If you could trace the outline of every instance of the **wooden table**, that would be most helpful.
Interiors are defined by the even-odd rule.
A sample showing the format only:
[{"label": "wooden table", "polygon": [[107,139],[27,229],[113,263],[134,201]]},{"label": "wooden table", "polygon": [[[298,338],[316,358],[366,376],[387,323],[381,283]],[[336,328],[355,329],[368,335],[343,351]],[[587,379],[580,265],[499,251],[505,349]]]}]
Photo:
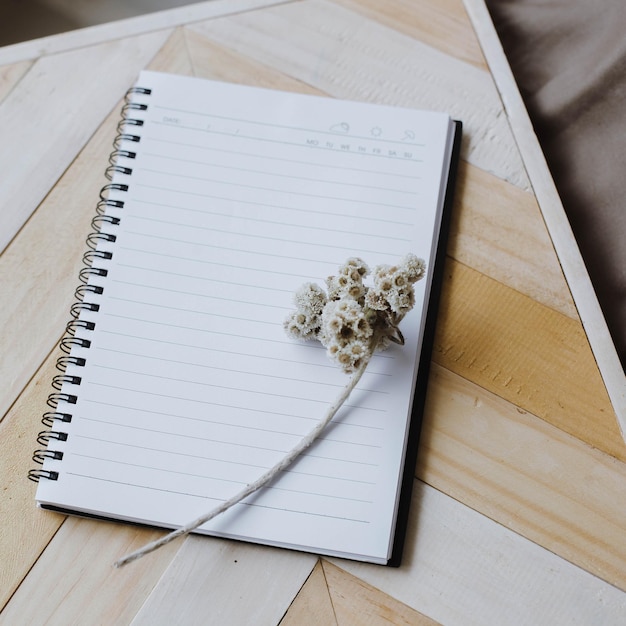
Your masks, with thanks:
[{"label": "wooden table", "polygon": [[[341,0],[218,0],[0,49],[0,269],[1,281],[0,494],[0,624],[431,624],[626,624],[626,449],[618,424],[624,417],[623,378],[575,244],[482,0]],[[127,525],[78,519],[38,510],[34,501],[35,485],[26,478],[50,385],[84,247],[119,114],[121,98],[142,67],[337,97],[446,110],[464,122],[466,133],[411,514],[404,564],[399,570],[214,539],[190,537],[119,571],[111,566],[115,559],[159,533]]]}]

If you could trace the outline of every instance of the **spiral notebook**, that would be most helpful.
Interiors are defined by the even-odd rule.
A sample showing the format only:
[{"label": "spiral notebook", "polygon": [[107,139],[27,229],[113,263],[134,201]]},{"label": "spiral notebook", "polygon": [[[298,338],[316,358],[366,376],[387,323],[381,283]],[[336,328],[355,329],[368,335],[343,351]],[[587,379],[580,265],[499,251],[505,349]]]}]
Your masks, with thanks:
[{"label": "spiral notebook", "polygon": [[406,343],[376,354],[361,381],[319,441],[267,487],[199,529],[200,533],[396,566],[400,560],[412,488],[461,127],[444,114],[303,95],[144,71],[127,96],[107,173],[111,182],[102,189],[78,287],[53,384],[35,458],[42,466],[29,474],[38,484],[36,500],[45,509],[167,528],[177,528],[227,499],[278,461],[320,418],[348,380],[316,343],[291,340],[282,330],[295,291],[303,282],[323,283],[348,257],[359,256],[370,266],[393,263],[410,251],[427,260],[427,277],[416,285],[416,307],[401,323]]}]

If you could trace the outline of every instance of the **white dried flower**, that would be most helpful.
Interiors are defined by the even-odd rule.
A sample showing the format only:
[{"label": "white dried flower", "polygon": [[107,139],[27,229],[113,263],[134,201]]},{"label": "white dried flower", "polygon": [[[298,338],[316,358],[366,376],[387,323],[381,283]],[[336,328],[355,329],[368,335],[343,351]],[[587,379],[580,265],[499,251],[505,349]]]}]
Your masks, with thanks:
[{"label": "white dried flower", "polygon": [[384,349],[393,342],[402,344],[404,340],[398,326],[405,314],[413,307],[415,300],[413,283],[423,277],[425,269],[424,261],[412,254],[407,254],[399,265],[382,265],[375,268],[372,287],[365,286],[363,280],[369,273],[369,267],[358,257],[349,258],[338,270],[337,274],[326,279],[328,295],[317,284],[307,283],[296,292],[294,299],[297,308],[285,320],[285,329],[290,336],[300,339],[318,339],[327,350],[329,357],[341,366],[344,372],[349,373],[357,371],[375,349]]},{"label": "white dried flower", "polygon": [[405,267],[409,281],[413,283],[424,277],[426,265],[424,260],[409,252],[403,259],[402,264]]},{"label": "white dried flower", "polygon": [[326,295],[323,289],[314,283],[304,283],[296,292],[294,296],[294,301],[298,310],[309,312],[320,316],[327,301]]},{"label": "white dried flower", "polygon": [[337,275],[328,277],[326,281],[328,289],[328,300],[338,300],[346,296],[356,300],[361,300],[365,295],[366,289],[363,283],[363,279],[369,272],[369,268],[360,258],[352,257],[347,260],[339,269]]},{"label": "white dried flower", "polygon": [[299,288],[294,296],[294,302],[297,308],[284,320],[284,327],[288,335],[296,339],[315,339],[318,333],[321,325],[321,315],[327,301],[325,293],[322,288],[313,283],[306,283]]},{"label": "white dried flower", "polygon": [[394,266],[382,265],[375,268],[374,275],[374,285],[367,293],[365,300],[368,307],[380,311],[389,311],[395,314],[400,319],[413,307],[415,300],[413,283],[422,278],[425,271],[425,262],[412,254],[407,254],[400,265]]},{"label": "white dried flower", "polygon": [[362,357],[369,349],[369,345],[373,330],[367,319],[363,307],[355,300],[348,297],[342,300],[332,301],[327,304],[322,315],[322,323],[319,338],[321,342],[326,348],[330,358],[338,363],[345,373],[351,373],[360,366]]}]

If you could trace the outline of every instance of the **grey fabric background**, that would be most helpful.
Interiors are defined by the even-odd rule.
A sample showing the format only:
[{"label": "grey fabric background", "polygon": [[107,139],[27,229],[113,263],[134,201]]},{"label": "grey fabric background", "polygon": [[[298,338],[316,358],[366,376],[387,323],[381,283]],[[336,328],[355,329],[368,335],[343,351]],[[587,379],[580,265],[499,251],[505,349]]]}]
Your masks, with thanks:
[{"label": "grey fabric background", "polygon": [[626,0],[487,0],[489,9],[538,136],[593,283],[623,365],[626,370]]}]

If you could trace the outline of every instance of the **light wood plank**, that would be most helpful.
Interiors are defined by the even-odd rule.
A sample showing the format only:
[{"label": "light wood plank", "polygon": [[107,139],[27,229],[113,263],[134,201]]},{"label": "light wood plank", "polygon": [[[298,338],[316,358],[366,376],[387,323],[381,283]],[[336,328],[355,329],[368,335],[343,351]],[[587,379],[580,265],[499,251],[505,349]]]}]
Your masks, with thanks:
[{"label": "light wood plank", "polygon": [[429,384],[428,397],[417,467],[417,476],[429,484],[586,570],[626,591],[626,544],[623,539],[626,522],[626,464],[584,443],[530,414],[444,369],[434,364]]},{"label": "light wood plank", "polygon": [[[222,626],[224,623],[257,626],[278,624],[314,567],[318,557],[295,552],[212,538],[191,536],[185,539],[182,547],[132,623],[136,626],[147,625],[152,626],[177,624]],[[148,556],[142,560],[150,561],[152,557]]]},{"label": "light wood plank", "polygon": [[57,531],[64,519],[62,515],[43,512],[35,506],[35,484],[27,479],[28,470],[38,466],[32,461],[33,450],[42,447],[36,442],[37,434],[45,428],[40,421],[50,389],[49,385],[51,378],[56,371],[54,366],[57,355],[55,351],[38,371],[26,390],[14,405],[0,425],[0,441],[11,444],[4,447],[0,459],[0,476],[2,480],[2,496],[0,500],[0,518],[2,526],[0,538],[0,611],[27,574],[35,561]]},{"label": "light wood plank", "polygon": [[404,562],[399,569],[330,559],[334,564],[418,611],[447,626],[542,624],[584,624],[621,625],[626,609],[626,593],[592,575],[427,485],[417,480],[415,484]]},{"label": "light wood plank", "polygon": [[108,624],[129,624],[171,560],[178,546],[168,545],[151,559],[139,560],[132,568],[116,569],[111,565],[119,556],[157,538],[161,532],[134,526],[74,518],[68,518],[62,526],[0,615],[0,625],[33,624],[59,625],[78,624],[85,626]]},{"label": "light wood plank", "polygon": [[533,187],[576,304],[581,319],[588,335],[594,354],[613,405],[622,436],[626,441],[626,375],[619,358],[569,222],[523,101],[484,2],[480,0],[464,0],[470,17],[483,46],[492,75],[506,105],[507,116],[532,181]]},{"label": "light wood plank", "polygon": [[301,626],[305,624],[314,624],[318,626],[338,626],[321,562],[318,562],[281,621],[279,626]]},{"label": "light wood plank", "polygon": [[422,614],[327,561],[322,561],[325,578],[327,582],[337,620],[338,626],[384,626],[390,624],[398,626],[434,626],[438,623]]},{"label": "light wood plank", "polygon": [[594,360],[582,326],[579,322],[557,312],[506,286],[451,259],[446,269],[433,355],[437,363],[590,444],[622,460],[626,460],[626,446],[620,436],[612,407]]},{"label": "light wood plank", "polygon": [[[138,72],[165,42],[168,32],[157,32],[135,38],[103,44],[40,59],[0,105],[0,170],[3,174],[3,184],[0,189],[0,250],[4,249],[30,216],[102,121],[132,84]],[[16,154],[15,146],[29,146]]]},{"label": "light wood plank", "polygon": [[26,73],[32,64],[29,60],[8,65],[0,66],[0,102],[5,99],[5,98],[19,81]]},{"label": "light wood plank", "polygon": [[334,2],[360,13],[396,30],[480,68],[486,69],[487,65],[466,13],[462,0],[422,0],[419,5],[419,11],[415,11],[415,0],[387,0],[383,2],[376,0],[333,0]]},{"label": "light wood plank", "polygon": [[146,69],[189,76],[194,74],[192,61],[187,47],[184,27],[181,26],[175,29],[164,44],[159,50],[157,54],[146,67]]},{"label": "light wood plank", "polygon": [[3,347],[0,357],[0,376],[5,382],[0,389],[0,416],[4,414],[19,395],[33,373],[58,341],[69,318],[69,309],[74,299],[73,293],[77,285],[82,256],[86,249],[85,239],[90,230],[90,222],[94,214],[99,191],[106,182],[104,172],[119,116],[119,106],[111,114],[43,203],[0,258],[0,282],[12,298],[3,299],[0,309],[0,341]]},{"label": "light wood plank", "polygon": [[0,65],[12,63],[90,46],[171,28],[198,21],[239,12],[248,11],[279,3],[283,0],[207,0],[204,2],[192,3],[188,5],[121,20],[16,44],[0,48]]},{"label": "light wood plank", "polygon": [[229,82],[240,83],[259,87],[319,95],[324,95],[320,91],[271,67],[263,64],[249,57],[237,53],[212,41],[200,33],[191,28],[185,28],[185,40],[188,52],[193,64],[193,74],[198,77]]},{"label": "light wood plank", "polygon": [[454,259],[574,319],[579,319],[534,195],[464,162],[460,162],[456,185],[454,209],[447,252]]},{"label": "light wood plank", "polygon": [[325,0],[308,0],[265,9],[255,14],[243,14],[209,21],[192,27],[217,42],[311,85],[335,97],[426,109],[442,110],[463,121],[465,126],[464,156],[469,162],[523,188],[529,187],[525,171],[504,114],[498,93],[488,73],[398,32]]}]

